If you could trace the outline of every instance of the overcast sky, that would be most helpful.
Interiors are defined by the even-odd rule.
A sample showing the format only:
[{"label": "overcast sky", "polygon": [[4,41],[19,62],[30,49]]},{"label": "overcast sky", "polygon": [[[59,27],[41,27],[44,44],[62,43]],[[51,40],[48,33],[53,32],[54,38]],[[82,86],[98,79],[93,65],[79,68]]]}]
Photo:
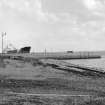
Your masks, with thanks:
[{"label": "overcast sky", "polygon": [[[5,44],[7,44],[12,43],[14,46],[18,48],[29,45],[32,46],[32,51],[43,51],[46,47],[47,51],[56,51],[77,50],[105,50],[105,0],[0,0],[0,32],[7,32],[7,36],[5,38]],[[1,43],[0,46],[1,48]]]}]

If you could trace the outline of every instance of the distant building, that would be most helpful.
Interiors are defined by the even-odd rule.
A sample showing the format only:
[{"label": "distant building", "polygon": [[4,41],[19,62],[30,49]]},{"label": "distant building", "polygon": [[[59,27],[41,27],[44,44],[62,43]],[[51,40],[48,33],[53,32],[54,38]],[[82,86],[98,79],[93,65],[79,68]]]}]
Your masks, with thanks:
[{"label": "distant building", "polygon": [[18,50],[19,49],[15,48],[12,44],[9,44],[3,51],[3,52],[8,54],[21,53],[30,53],[31,47],[29,46],[24,47]]},{"label": "distant building", "polygon": [[31,47],[29,46],[25,47],[24,47],[20,49],[18,53],[30,53]]},{"label": "distant building", "polygon": [[3,52],[6,53],[10,54],[13,53],[17,53],[19,51],[11,44],[10,44],[6,46],[7,47],[3,49]]},{"label": "distant building", "polygon": [[15,50],[10,50],[6,52],[9,54],[14,53],[16,53],[19,51]]},{"label": "distant building", "polygon": [[67,53],[73,53],[73,51],[67,51]]}]

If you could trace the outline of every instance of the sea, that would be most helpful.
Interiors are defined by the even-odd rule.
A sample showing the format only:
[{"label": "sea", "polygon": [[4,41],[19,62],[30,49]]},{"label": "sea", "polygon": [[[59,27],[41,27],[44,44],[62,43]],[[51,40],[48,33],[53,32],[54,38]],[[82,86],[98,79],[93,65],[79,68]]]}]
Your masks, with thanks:
[{"label": "sea", "polygon": [[65,61],[73,64],[75,64],[80,65],[88,67],[93,67],[103,69],[105,70],[105,56],[103,56],[99,59],[79,59],[67,60]]}]

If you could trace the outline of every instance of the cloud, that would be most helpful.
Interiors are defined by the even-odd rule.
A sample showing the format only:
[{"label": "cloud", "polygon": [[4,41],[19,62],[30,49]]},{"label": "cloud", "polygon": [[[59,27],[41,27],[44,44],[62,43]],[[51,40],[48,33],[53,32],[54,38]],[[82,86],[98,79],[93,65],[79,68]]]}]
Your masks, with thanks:
[{"label": "cloud", "polygon": [[5,13],[6,15],[7,12],[10,13],[12,12],[12,14],[16,14],[19,13],[23,15],[23,14],[29,16],[29,17],[33,17],[37,18],[38,21],[47,21],[48,23],[49,19],[51,21],[57,21],[58,19],[56,15],[52,13],[46,12],[48,11],[43,11],[42,4],[41,0],[0,0],[0,4],[1,12],[3,12],[3,15]]},{"label": "cloud", "polygon": [[68,13],[62,12],[64,13],[54,13],[43,9],[43,7],[42,0],[0,0],[0,4],[1,10],[4,12],[2,13],[6,15],[8,11],[8,14],[17,16],[18,15],[19,17],[19,15],[21,16],[34,18],[39,22],[45,22],[53,24],[53,23],[60,22],[72,22],[70,21],[74,19],[71,19],[71,15],[67,12]]},{"label": "cloud", "polygon": [[29,12],[41,10],[41,1],[39,0],[29,0],[31,1],[27,0],[1,0],[0,3],[1,1],[2,5],[7,7],[11,9],[15,9],[19,11],[22,11],[27,12],[25,11]]},{"label": "cloud", "polygon": [[84,3],[88,9],[96,9],[98,6],[98,2],[97,4],[96,0],[84,0]]},{"label": "cloud", "polygon": [[89,8],[87,9],[93,12],[91,13],[94,13],[96,15],[101,15],[99,16],[103,15],[101,16],[105,15],[105,0],[83,0],[83,2],[86,8]]}]

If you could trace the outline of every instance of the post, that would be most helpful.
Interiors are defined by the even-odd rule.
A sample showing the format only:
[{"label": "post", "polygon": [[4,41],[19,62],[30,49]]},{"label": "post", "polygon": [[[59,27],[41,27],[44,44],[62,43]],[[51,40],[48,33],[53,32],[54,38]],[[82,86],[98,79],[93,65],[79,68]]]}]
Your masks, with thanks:
[{"label": "post", "polygon": [[47,52],[45,48],[45,58],[46,56],[46,52]]},{"label": "post", "polygon": [[3,49],[4,45],[3,38],[6,34],[6,32],[2,32],[2,57],[3,55]]},{"label": "post", "polygon": [[2,34],[2,56],[3,54],[3,32]]},{"label": "post", "polygon": [[1,41],[2,47],[1,57],[0,62],[0,67],[6,68],[5,67],[3,55],[3,46],[4,42],[3,44],[3,38],[6,34],[6,32],[2,32],[1,36],[2,38],[2,43]]}]

